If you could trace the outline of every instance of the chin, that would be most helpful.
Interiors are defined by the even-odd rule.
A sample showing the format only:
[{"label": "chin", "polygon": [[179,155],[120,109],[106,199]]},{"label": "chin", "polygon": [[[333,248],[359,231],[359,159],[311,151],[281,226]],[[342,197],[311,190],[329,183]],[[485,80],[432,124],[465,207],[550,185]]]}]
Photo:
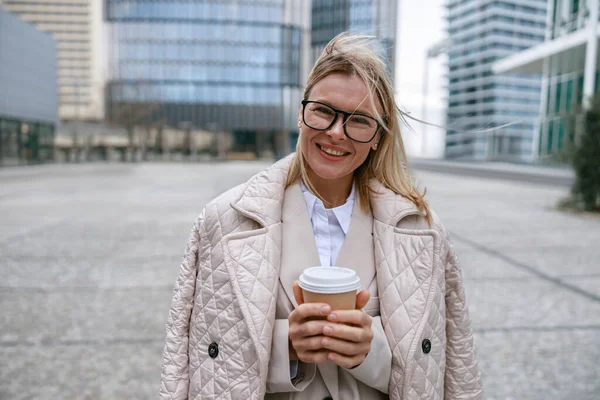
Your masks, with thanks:
[{"label": "chin", "polygon": [[348,175],[350,172],[347,171],[346,168],[341,168],[337,166],[322,165],[316,164],[318,165],[312,165],[308,164],[313,172],[322,179],[327,180],[334,180],[342,178]]}]

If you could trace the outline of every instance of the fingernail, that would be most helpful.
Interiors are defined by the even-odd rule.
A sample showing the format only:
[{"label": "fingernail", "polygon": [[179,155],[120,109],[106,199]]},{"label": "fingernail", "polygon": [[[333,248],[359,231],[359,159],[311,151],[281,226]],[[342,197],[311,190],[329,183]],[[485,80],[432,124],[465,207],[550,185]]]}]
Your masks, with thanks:
[{"label": "fingernail", "polygon": [[333,328],[330,326],[326,326],[324,329],[324,333],[327,334],[331,334],[333,332]]},{"label": "fingernail", "polygon": [[328,318],[328,319],[333,320],[337,319],[336,318],[336,314],[330,314]]},{"label": "fingernail", "polygon": [[321,309],[321,313],[324,315],[328,314],[330,311],[330,306],[323,306]]},{"label": "fingernail", "polygon": [[326,338],[324,338],[322,343],[324,343],[322,344],[326,346],[329,345],[331,343],[330,339]]},{"label": "fingernail", "polygon": [[333,361],[335,360],[336,356],[332,353],[331,352],[328,356],[329,359]]}]

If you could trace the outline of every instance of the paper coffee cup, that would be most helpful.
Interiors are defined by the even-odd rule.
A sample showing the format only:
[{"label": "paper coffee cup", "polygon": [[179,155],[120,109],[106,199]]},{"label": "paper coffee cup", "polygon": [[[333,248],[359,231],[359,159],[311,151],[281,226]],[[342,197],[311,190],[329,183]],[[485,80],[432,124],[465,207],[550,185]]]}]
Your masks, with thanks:
[{"label": "paper coffee cup", "polygon": [[360,279],[354,270],[340,267],[312,267],[304,270],[299,279],[299,285],[302,290],[304,302],[309,303],[325,303],[330,305],[333,310],[348,310],[355,309],[356,305],[356,297],[357,291],[360,287]]}]

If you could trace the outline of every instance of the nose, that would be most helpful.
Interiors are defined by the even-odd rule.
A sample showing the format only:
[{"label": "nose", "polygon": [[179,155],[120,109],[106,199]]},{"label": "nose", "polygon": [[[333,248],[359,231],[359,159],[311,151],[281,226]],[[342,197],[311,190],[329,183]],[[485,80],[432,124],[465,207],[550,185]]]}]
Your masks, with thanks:
[{"label": "nose", "polygon": [[343,116],[342,116],[338,114],[334,123],[329,129],[327,132],[327,135],[336,140],[344,140],[346,137],[344,133],[344,120]]}]

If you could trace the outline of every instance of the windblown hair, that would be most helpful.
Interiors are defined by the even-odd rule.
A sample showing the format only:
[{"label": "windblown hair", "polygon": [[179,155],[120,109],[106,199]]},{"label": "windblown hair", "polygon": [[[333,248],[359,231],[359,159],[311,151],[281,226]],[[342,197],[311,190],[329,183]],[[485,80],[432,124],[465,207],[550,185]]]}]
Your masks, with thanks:
[{"label": "windblown hair", "polygon": [[[309,76],[304,92],[304,99],[306,100],[315,84],[330,75],[335,74],[356,75],[364,81],[368,89],[368,101],[374,116],[382,126],[377,151],[371,151],[362,165],[356,169],[354,176],[356,187],[360,197],[361,206],[365,211],[370,209],[370,198],[375,194],[369,183],[371,179],[376,178],[387,188],[413,202],[419,210],[426,213],[427,220],[431,225],[431,213],[427,202],[424,198],[426,190],[421,193],[414,183],[409,170],[400,128],[400,119],[402,115],[395,101],[393,85],[386,71],[386,64],[373,47],[376,38],[369,36],[342,33],[330,41],[316,62]],[[300,140],[298,140],[295,157],[288,175],[286,186],[293,185],[300,177],[311,192],[325,202],[309,180],[306,162]],[[376,107],[376,99],[382,105],[383,115],[379,114]]]}]

